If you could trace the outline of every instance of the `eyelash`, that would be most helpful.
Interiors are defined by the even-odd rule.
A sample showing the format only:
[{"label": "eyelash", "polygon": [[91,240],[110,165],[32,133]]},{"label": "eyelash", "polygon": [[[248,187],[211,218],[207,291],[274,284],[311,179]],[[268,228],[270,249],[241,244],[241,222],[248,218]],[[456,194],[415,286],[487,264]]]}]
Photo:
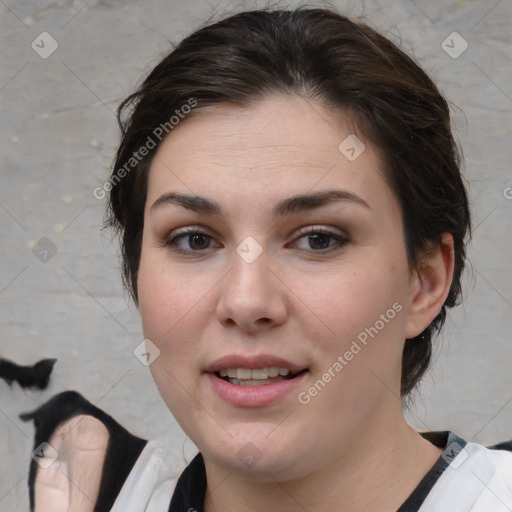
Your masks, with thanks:
[{"label": "eyelash", "polygon": [[[177,247],[177,241],[188,236],[197,235],[201,235],[212,239],[214,238],[206,233],[195,228],[186,228],[175,236],[164,241],[164,245],[170,248],[172,251],[180,254],[189,255],[193,253],[199,253],[204,250],[185,250]],[[339,234],[329,230],[313,226],[311,227],[302,228],[298,231],[300,236],[295,240],[303,238],[309,235],[320,234],[335,240],[340,248],[350,241],[345,237]],[[334,246],[330,246],[326,248],[318,250],[311,250],[315,253],[321,253],[330,252]]]}]

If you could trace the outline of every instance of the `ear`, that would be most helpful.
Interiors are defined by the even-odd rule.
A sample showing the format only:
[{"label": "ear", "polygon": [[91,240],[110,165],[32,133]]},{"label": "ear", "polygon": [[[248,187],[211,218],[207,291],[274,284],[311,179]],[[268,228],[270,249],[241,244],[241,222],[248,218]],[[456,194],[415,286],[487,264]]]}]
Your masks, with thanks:
[{"label": "ear", "polygon": [[440,311],[448,295],[452,283],[454,268],[454,244],[452,235],[448,233],[443,233],[440,244],[433,248],[424,256],[419,269],[415,271],[411,279],[410,293],[411,297],[408,322],[406,328],[406,338],[410,339],[416,337],[427,328]]}]

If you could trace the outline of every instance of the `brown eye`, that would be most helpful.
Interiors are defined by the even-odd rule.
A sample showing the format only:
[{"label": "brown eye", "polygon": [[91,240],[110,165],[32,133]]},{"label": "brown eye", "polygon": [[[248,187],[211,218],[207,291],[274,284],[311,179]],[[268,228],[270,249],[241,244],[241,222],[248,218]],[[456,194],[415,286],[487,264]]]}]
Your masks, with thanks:
[{"label": "brown eye", "polygon": [[333,248],[337,246],[340,247],[344,245],[349,241],[344,237],[339,234],[325,229],[312,228],[301,230],[302,236],[296,240],[300,240],[305,239],[308,247],[298,247],[302,249],[311,250],[317,252],[324,251]]},{"label": "brown eye", "polygon": [[326,233],[316,233],[308,235],[308,240],[312,248],[317,249],[324,249],[330,247],[329,243],[333,238],[329,235],[324,234]]},{"label": "brown eye", "polygon": [[210,244],[213,239],[210,235],[200,231],[191,229],[183,232],[171,238],[165,242],[165,245],[177,252],[184,253],[189,253],[198,252],[210,248]]},{"label": "brown eye", "polygon": [[201,233],[199,233],[195,234],[187,235],[188,239],[188,242],[192,248],[199,250],[207,248],[209,244],[210,237]]}]

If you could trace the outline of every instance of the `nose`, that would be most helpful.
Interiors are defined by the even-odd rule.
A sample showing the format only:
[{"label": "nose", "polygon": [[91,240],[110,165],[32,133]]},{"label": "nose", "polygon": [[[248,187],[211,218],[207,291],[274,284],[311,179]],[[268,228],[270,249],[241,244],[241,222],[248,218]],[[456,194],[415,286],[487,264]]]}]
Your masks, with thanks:
[{"label": "nose", "polygon": [[279,325],[285,322],[287,314],[286,286],[272,267],[272,263],[264,250],[253,262],[247,262],[235,252],[233,259],[233,267],[223,280],[222,294],[217,306],[217,314],[220,322],[226,327],[237,326],[245,332],[252,335]]}]

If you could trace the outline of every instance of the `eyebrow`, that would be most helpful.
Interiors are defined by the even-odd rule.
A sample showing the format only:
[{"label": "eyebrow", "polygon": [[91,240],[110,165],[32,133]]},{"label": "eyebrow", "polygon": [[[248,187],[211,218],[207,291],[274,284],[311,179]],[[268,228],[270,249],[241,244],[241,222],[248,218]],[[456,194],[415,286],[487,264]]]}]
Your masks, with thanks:
[{"label": "eyebrow", "polygon": [[[313,193],[296,195],[285,199],[277,203],[273,210],[273,215],[277,217],[283,217],[288,215],[321,207],[329,204],[341,202],[347,202],[367,208],[371,209],[367,202],[357,195],[347,191],[341,190],[328,190]],[[162,206],[166,204],[173,204],[200,213],[216,215],[223,215],[222,207],[218,203],[201,196],[170,192],[162,195],[151,206],[150,213]]]}]

